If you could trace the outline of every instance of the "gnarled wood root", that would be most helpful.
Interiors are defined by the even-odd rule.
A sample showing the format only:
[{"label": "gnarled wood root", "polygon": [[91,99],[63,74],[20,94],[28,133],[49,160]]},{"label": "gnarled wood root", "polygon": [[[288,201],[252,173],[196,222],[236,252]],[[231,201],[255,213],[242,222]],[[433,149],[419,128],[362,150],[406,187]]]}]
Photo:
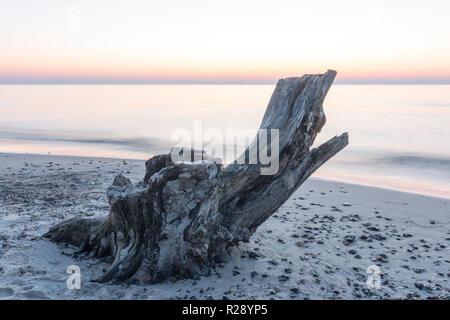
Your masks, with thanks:
[{"label": "gnarled wood root", "polygon": [[[174,163],[170,154],[156,156],[146,162],[146,173],[143,181],[134,185],[125,177],[119,174],[106,192],[112,210],[105,220],[93,219],[72,219],[51,228],[45,236],[56,242],[64,242],[80,247],[80,251],[101,258],[109,258],[113,261],[109,270],[97,282],[118,282],[126,280],[150,283],[159,282],[169,277],[182,278],[191,278],[209,274],[210,270],[218,263],[224,263],[228,260],[231,249],[239,243],[248,240],[258,227],[271,216],[314,171],[348,144],[348,134],[333,138],[316,149],[309,150],[325,122],[322,104],[325,96],[335,77],[335,71],[329,71],[323,75],[307,75],[300,78],[283,79],[278,82],[261,125],[261,129],[279,129],[279,169],[274,175],[261,175],[260,171],[263,166],[259,164],[240,164],[236,162],[224,168],[204,155],[202,161]],[[246,151],[247,156],[257,143],[253,143]]]}]

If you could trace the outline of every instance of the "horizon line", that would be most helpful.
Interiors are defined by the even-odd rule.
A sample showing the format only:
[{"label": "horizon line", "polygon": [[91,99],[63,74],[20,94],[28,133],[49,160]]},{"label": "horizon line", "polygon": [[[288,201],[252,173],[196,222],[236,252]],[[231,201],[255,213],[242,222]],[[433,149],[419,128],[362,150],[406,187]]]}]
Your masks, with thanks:
[{"label": "horizon line", "polygon": [[[100,79],[96,80],[84,79],[26,79],[20,80],[14,79],[0,79],[0,85],[275,85],[278,80],[191,80],[187,79],[183,80],[115,80]],[[400,78],[396,79],[369,79],[338,79],[334,81],[334,84],[339,85],[450,85],[450,79],[419,79],[415,78],[409,79]]]}]

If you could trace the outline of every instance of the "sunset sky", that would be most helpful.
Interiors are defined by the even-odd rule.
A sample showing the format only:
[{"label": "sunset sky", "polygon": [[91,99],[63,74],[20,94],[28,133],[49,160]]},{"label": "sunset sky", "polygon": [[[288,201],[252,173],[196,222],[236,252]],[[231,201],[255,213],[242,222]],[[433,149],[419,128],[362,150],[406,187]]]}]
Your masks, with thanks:
[{"label": "sunset sky", "polygon": [[340,83],[450,83],[450,0],[379,0],[375,1],[341,0],[288,1],[284,0],[173,1],[49,0],[31,1],[27,0],[1,1],[0,9],[0,83],[181,83],[214,82],[271,83],[278,78],[309,73],[321,73],[330,68],[338,71]]}]

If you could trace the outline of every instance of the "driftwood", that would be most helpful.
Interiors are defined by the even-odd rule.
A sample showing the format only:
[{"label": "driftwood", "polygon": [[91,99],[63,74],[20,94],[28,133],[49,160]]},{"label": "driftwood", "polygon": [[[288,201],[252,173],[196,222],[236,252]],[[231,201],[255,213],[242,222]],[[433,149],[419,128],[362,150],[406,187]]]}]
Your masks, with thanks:
[{"label": "driftwood", "polygon": [[[226,262],[233,247],[242,242],[246,242],[261,224],[269,218],[316,169],[348,144],[348,135],[345,133],[328,141],[317,148],[310,150],[316,136],[326,121],[322,106],[325,97],[336,75],[333,70],[321,75],[307,75],[279,80],[269,103],[261,125],[261,129],[279,129],[279,170],[273,175],[261,175],[262,164],[241,164],[237,161],[226,167],[207,160],[189,163],[174,163],[170,153],[153,157],[146,162],[146,173],[143,181],[134,185],[126,177],[119,175],[108,189],[107,194],[111,209],[107,219],[73,219],[52,227],[45,236],[58,243],[63,242],[80,247],[80,251],[101,258],[109,258],[112,262],[110,269],[95,281],[104,282],[132,281],[152,283],[161,281],[169,277],[190,278],[208,274],[215,264]],[[249,157],[253,143],[242,157]]]}]

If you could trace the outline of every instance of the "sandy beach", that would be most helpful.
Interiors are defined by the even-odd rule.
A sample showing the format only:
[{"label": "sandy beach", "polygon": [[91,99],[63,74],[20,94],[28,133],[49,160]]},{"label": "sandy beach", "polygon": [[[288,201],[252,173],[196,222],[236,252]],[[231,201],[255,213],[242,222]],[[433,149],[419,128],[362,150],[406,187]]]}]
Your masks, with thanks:
[{"label": "sandy beach", "polygon": [[[145,173],[144,161],[63,156],[0,153],[0,299],[405,299],[450,298],[450,256],[448,247],[450,243],[450,200],[365,186],[311,178],[267,221],[259,228],[249,243],[245,243],[234,249],[231,263],[217,266],[210,276],[194,280],[170,281],[154,285],[114,285],[89,282],[105,271],[108,265],[97,260],[75,254],[76,248],[51,243],[41,236],[53,225],[71,217],[106,216],[109,210],[105,192],[116,174],[122,173],[135,182],[140,181]],[[69,290],[66,285],[67,269],[71,265],[79,265],[82,277],[81,290]],[[367,268],[377,266],[381,272],[379,289],[368,289],[366,282],[371,273],[367,273]]]}]

